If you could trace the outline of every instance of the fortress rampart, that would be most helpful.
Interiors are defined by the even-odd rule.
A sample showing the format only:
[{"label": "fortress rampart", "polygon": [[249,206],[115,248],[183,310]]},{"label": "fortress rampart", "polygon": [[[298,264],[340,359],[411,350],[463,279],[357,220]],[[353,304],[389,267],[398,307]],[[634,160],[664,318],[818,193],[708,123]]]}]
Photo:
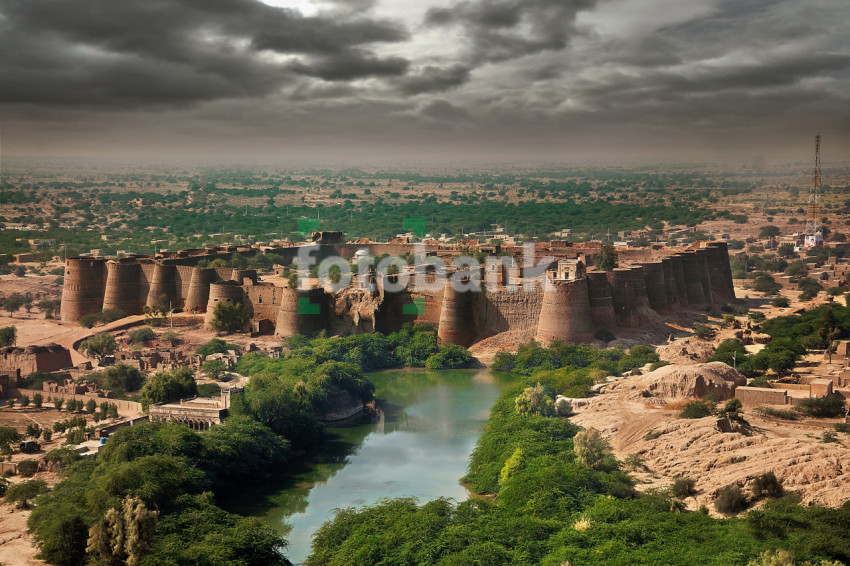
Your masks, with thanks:
[{"label": "fortress rampart", "polygon": [[[166,303],[186,312],[204,313],[207,324],[217,303],[243,303],[251,316],[252,330],[280,335],[311,334],[324,330],[332,334],[398,330],[406,322],[436,324],[441,341],[464,345],[506,331],[527,332],[546,344],[553,339],[587,343],[599,329],[637,328],[670,312],[727,302],[735,299],[726,243],[702,242],[686,247],[617,251],[621,267],[608,271],[586,271],[585,260],[599,245],[556,242],[535,245],[535,260],[554,256],[545,286],[524,287],[521,267],[503,265],[475,275],[471,289],[459,290],[448,283],[423,289],[414,285],[414,274],[423,270],[422,264],[410,269],[410,282],[398,289],[398,275],[369,275],[370,285],[355,285],[335,293],[318,287],[308,290],[292,289],[259,280],[256,271],[227,268],[205,268],[198,265],[201,259],[229,258],[234,252],[258,253],[258,249],[227,248],[195,250],[109,261],[91,258],[68,258],[62,300],[62,320],[70,322],[105,308],[119,308],[128,314],[141,314],[143,307]],[[351,259],[359,249],[375,255],[386,253],[404,254],[413,251],[411,243],[343,243],[337,238],[328,243],[318,240],[318,259],[336,255]],[[448,260],[470,249],[426,243],[424,253]],[[297,255],[297,246],[274,249],[287,265]]]}]

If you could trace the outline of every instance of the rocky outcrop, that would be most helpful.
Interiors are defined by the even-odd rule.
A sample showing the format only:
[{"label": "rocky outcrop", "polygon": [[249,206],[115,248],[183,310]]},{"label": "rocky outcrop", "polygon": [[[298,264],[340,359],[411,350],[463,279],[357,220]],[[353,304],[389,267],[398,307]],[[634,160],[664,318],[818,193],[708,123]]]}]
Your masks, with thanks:
[{"label": "rocky outcrop", "polygon": [[722,401],[733,397],[736,385],[746,385],[746,378],[734,369],[721,361],[687,366],[670,365],[661,368],[635,379],[634,383],[638,388],[642,388],[654,396],[669,398],[701,398],[713,392]]},{"label": "rocky outcrop", "polygon": [[319,420],[326,422],[339,422],[356,416],[360,414],[364,411],[364,403],[362,399],[346,390],[336,389],[330,394],[328,404],[326,410],[319,416]]}]

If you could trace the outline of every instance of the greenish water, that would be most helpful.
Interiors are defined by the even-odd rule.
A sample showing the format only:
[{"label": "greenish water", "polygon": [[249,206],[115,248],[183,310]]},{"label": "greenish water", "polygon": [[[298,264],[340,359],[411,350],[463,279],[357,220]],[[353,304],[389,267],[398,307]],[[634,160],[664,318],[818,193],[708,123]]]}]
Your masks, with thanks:
[{"label": "greenish water", "polygon": [[330,440],[320,452],[301,464],[297,472],[279,480],[278,484],[252,487],[248,494],[225,504],[230,510],[260,518],[287,537],[291,545],[284,554],[296,565],[309,555],[312,535],[323,523],[333,517],[334,509],[370,505],[385,497],[413,496],[425,501],[439,497],[450,497],[461,501],[469,495],[459,481],[466,472],[467,462],[502,386],[487,370],[431,371],[424,370],[393,370],[369,374],[375,384],[380,416],[376,423],[329,429]]}]

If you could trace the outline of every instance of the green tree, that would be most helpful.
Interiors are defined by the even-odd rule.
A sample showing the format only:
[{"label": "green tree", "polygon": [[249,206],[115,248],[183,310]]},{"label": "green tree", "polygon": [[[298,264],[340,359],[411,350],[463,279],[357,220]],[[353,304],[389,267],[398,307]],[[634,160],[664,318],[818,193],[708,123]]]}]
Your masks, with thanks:
[{"label": "green tree", "polygon": [[90,414],[94,414],[97,409],[97,404],[95,400],[90,398],[86,401],[85,408],[86,412]]},{"label": "green tree", "polygon": [[600,271],[611,271],[618,266],[617,253],[614,245],[610,243],[603,244],[599,252],[591,256],[595,268]]},{"label": "green tree", "polygon": [[143,408],[146,412],[150,404],[167,402],[197,395],[197,387],[192,370],[187,367],[182,367],[169,372],[160,372],[156,374],[147,381],[141,390],[140,399]]},{"label": "green tree", "polygon": [[208,360],[203,363],[201,370],[209,379],[218,380],[227,369],[227,365],[220,359],[214,359],[212,360]]},{"label": "green tree", "polygon": [[80,346],[88,356],[100,360],[115,353],[118,349],[117,343],[113,335],[105,332],[101,332],[94,335],[83,341]]},{"label": "green tree", "polygon": [[759,234],[759,238],[766,238],[775,237],[779,236],[780,232],[779,226],[771,225],[766,225],[761,227]]},{"label": "green tree", "polygon": [[12,326],[0,328],[0,347],[10,346],[14,346],[16,343],[16,327]]},{"label": "green tree", "polygon": [[128,336],[131,343],[134,344],[142,344],[149,341],[156,339],[156,335],[153,329],[147,326],[135,330],[130,332]]},{"label": "green tree", "polygon": [[110,508],[103,518],[90,528],[86,549],[87,553],[97,556],[110,563],[128,564],[126,566],[138,566],[142,557],[149,549],[152,543],[159,512],[150,510],[139,497],[132,497],[127,495],[122,502],[121,509]]},{"label": "green tree", "polygon": [[46,482],[42,480],[28,480],[11,485],[6,492],[5,499],[5,504],[14,504],[20,509],[25,509],[29,508],[31,501],[40,495],[48,491]]},{"label": "green tree", "polygon": [[573,443],[577,461],[589,469],[598,469],[602,468],[610,450],[609,442],[602,435],[600,431],[594,428],[589,428],[576,433]]},{"label": "green tree", "polygon": [[533,387],[525,388],[521,394],[515,398],[515,402],[516,412],[521,415],[534,415],[548,417],[555,416],[554,400],[539,382]]},{"label": "green tree", "polygon": [[14,313],[18,311],[26,302],[25,298],[23,296],[15,294],[8,297],[3,301],[3,309],[9,312],[10,316],[14,317]]},{"label": "green tree", "polygon": [[242,330],[249,320],[250,316],[242,303],[218,303],[213,310],[213,318],[209,324],[219,331],[234,332]]},{"label": "green tree", "polygon": [[42,408],[43,402],[43,395],[40,393],[35,393],[33,396],[33,406],[38,409]]},{"label": "green tree", "polygon": [[55,314],[60,310],[61,305],[61,301],[57,299],[51,300],[43,300],[38,303],[37,306],[41,312],[45,313],[45,318],[50,319],[54,318]]}]

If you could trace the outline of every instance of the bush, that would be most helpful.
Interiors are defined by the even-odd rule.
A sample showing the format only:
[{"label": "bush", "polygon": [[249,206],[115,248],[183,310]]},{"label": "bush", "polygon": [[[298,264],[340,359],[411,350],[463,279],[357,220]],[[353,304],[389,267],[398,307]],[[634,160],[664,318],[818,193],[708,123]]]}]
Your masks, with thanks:
[{"label": "bush", "polygon": [[42,480],[28,480],[10,486],[7,491],[5,497],[5,503],[10,504],[15,504],[20,509],[24,509],[29,508],[31,501],[40,495],[48,491],[46,482]]},{"label": "bush", "polygon": [[805,415],[816,418],[834,418],[841,415],[844,404],[843,398],[837,395],[830,395],[820,398],[808,398],[801,400],[799,404],[794,408]]},{"label": "bush", "polygon": [[766,319],[766,315],[764,313],[755,311],[756,312],[750,312],[749,315],[750,320],[756,323],[760,323],[764,321]]},{"label": "bush", "polygon": [[515,398],[516,412],[521,415],[534,415],[547,417],[555,415],[555,410],[554,401],[542,385],[538,382],[535,387],[531,387],[525,388],[521,394]]},{"label": "bush", "polygon": [[98,359],[102,359],[113,354],[118,350],[118,346],[113,335],[107,332],[102,332],[89,337],[80,344],[81,349],[90,357]]},{"label": "bush", "polygon": [[702,340],[709,340],[714,337],[715,333],[714,329],[707,325],[703,324],[695,324],[693,328],[694,333],[696,337]]},{"label": "bush", "polygon": [[752,495],[755,499],[760,499],[764,497],[780,497],[783,493],[783,488],[781,482],[778,480],[773,472],[768,472],[755,478],[753,481],[751,489]]},{"label": "bush", "polygon": [[213,317],[210,323],[212,327],[220,331],[233,332],[241,331],[250,319],[250,315],[242,303],[218,303],[215,307],[213,313]]},{"label": "bush", "polygon": [[29,478],[33,476],[38,470],[39,465],[37,460],[30,459],[25,459],[18,462],[17,467],[18,474],[25,478]]},{"label": "bush", "polygon": [[715,413],[715,405],[713,402],[706,400],[695,400],[686,403],[679,414],[679,418],[690,419],[695,419],[710,416]]},{"label": "bush", "polygon": [[140,344],[156,339],[156,335],[153,329],[149,327],[143,327],[136,330],[130,332],[128,336],[131,343],[134,344]]},{"label": "bush", "polygon": [[239,345],[228,343],[218,338],[214,338],[204,344],[196,350],[196,353],[203,356],[206,356],[217,353],[227,353],[228,350],[233,350],[239,352],[240,350]]},{"label": "bush", "polygon": [[733,515],[745,510],[748,504],[746,496],[740,488],[736,486],[729,486],[722,490],[715,501],[714,506],[717,511],[725,515]]},{"label": "bush", "polygon": [[790,302],[788,298],[782,297],[777,297],[771,301],[771,306],[779,308],[786,308],[790,307]]},{"label": "bush", "polygon": [[141,390],[140,401],[145,412],[151,403],[167,402],[187,397],[191,397],[197,394],[197,388],[192,370],[187,367],[182,367],[169,372],[160,372],[151,377]]},{"label": "bush", "polygon": [[695,486],[696,482],[693,478],[686,477],[682,478],[676,479],[672,485],[671,484],[670,492],[672,496],[681,499],[686,498],[695,494],[696,492]]},{"label": "bush", "polygon": [[466,349],[457,345],[449,344],[441,347],[439,352],[428,357],[425,362],[425,367],[431,369],[455,369],[465,367],[471,363],[473,359]]},{"label": "bush", "polygon": [[589,469],[601,469],[604,465],[607,459],[610,448],[608,441],[603,437],[600,431],[594,428],[588,428],[577,433],[573,441],[577,461]]},{"label": "bush", "polygon": [[227,365],[221,359],[212,359],[204,362],[201,368],[201,372],[205,374],[210,380],[218,380],[227,369]]}]

